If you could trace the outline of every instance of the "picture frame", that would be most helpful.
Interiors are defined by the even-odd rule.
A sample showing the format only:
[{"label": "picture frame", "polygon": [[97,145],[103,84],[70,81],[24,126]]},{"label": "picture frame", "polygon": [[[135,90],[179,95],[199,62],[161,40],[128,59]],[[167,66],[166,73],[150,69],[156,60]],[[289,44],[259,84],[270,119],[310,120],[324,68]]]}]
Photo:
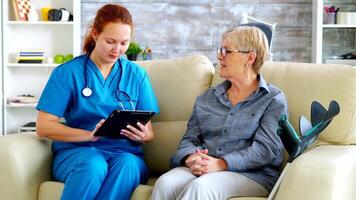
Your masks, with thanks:
[{"label": "picture frame", "polygon": [[10,0],[12,1],[12,5],[15,18],[16,21],[28,21],[28,19],[27,15],[29,12],[31,8],[31,1],[29,0]]}]

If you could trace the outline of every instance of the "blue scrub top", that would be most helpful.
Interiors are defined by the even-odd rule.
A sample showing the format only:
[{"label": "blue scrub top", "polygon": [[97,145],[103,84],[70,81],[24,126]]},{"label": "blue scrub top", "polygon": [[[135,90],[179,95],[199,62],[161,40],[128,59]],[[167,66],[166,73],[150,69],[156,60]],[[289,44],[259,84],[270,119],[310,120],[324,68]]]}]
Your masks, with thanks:
[{"label": "blue scrub top", "polygon": [[[124,110],[118,101],[119,99],[125,110],[133,110],[132,106],[127,97],[120,95],[115,95],[119,90],[128,94],[136,110],[152,111],[158,113],[159,111],[158,104],[152,88],[146,71],[138,65],[124,58],[120,58],[114,65],[110,73],[105,80],[98,68],[92,60],[88,58],[87,73],[88,86],[92,91],[92,95],[88,97],[82,96],[82,91],[85,86],[85,61],[88,55],[82,55],[54,69],[40,98],[37,109],[65,119],[66,125],[70,127],[84,129],[89,131],[93,130],[98,122],[102,119],[106,119],[111,112],[115,109]],[[52,148],[54,152],[63,149],[84,146],[93,146],[104,150],[117,151],[122,151],[134,153],[142,153],[141,145],[128,139],[116,139],[102,138],[95,142],[64,142],[54,141]],[[119,62],[121,62],[121,68]]]}]

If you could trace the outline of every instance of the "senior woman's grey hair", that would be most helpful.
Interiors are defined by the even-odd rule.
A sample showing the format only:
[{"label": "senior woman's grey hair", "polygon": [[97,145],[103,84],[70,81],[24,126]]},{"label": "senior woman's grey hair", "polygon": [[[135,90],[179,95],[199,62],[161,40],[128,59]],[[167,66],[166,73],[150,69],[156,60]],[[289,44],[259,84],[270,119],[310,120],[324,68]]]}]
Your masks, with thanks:
[{"label": "senior woman's grey hair", "polygon": [[269,47],[268,45],[268,41],[263,31],[256,27],[252,26],[238,26],[234,28],[229,30],[228,30],[223,34],[222,39],[226,41],[235,48],[242,51],[255,52],[256,54],[256,59],[252,66],[254,71],[259,75],[261,67],[268,58],[269,53],[268,52]]}]

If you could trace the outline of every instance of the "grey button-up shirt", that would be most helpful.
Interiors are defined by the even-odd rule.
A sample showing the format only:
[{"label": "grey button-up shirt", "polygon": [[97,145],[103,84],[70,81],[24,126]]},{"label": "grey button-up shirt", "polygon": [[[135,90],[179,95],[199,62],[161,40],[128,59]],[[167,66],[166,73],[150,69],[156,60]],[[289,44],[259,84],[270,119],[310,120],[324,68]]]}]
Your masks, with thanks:
[{"label": "grey button-up shirt", "polygon": [[258,74],[259,86],[256,91],[243,101],[234,106],[230,102],[227,97],[226,92],[230,85],[230,81],[225,81],[201,95],[196,100],[191,117],[188,123],[188,129],[184,136],[176,153],[171,157],[171,166],[174,167],[181,165],[184,158],[190,154],[195,153],[196,149],[208,149],[208,154],[214,157],[224,159],[227,163],[229,171],[239,172],[260,184],[270,191],[277,180],[280,173],[280,165],[283,159],[283,145],[277,133],[278,121],[281,115],[288,113],[287,108],[287,101],[283,92],[275,86],[266,83],[262,76]]}]

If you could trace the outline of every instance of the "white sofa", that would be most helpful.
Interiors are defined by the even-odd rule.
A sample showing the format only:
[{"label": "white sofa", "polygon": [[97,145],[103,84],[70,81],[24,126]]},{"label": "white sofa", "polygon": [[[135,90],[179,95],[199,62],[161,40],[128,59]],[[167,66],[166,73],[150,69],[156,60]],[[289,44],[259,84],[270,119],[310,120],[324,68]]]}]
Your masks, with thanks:
[{"label": "white sofa", "polygon": [[[265,79],[281,88],[287,95],[290,115],[290,119],[294,127],[298,127],[298,119],[300,115],[310,116],[310,106],[312,101],[316,100],[327,106],[330,101],[334,99],[340,104],[341,109],[340,113],[314,144],[313,148],[296,159],[290,166],[282,181],[276,196],[277,200],[347,200],[356,199],[356,146],[351,145],[356,143],[356,69],[350,66],[279,62],[267,62],[261,71]],[[169,158],[176,149],[181,137],[185,133],[187,121],[190,116],[195,97],[210,87],[221,81],[210,61],[205,56],[191,56],[177,59],[145,61],[139,63],[147,70],[159,101],[161,111],[160,115],[154,118],[155,140],[144,146],[145,159],[153,175],[158,175],[168,170]],[[0,199],[23,200],[40,200],[59,199],[63,188],[63,183],[52,181],[51,170],[51,164],[52,156],[50,148],[51,142],[37,137],[33,134],[20,133],[0,137]],[[149,199],[156,177],[152,177],[147,185],[140,185],[134,192],[131,199]],[[235,200],[260,200],[268,198],[248,197],[250,198],[236,197]]]}]

